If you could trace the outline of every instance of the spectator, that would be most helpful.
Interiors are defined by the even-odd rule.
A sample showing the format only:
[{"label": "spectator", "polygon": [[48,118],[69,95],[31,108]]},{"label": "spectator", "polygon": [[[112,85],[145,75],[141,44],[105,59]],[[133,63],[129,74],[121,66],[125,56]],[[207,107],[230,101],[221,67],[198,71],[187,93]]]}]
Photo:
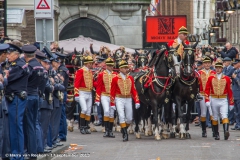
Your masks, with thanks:
[{"label": "spectator", "polygon": [[236,48],[234,46],[233,48],[230,42],[227,42],[224,49],[218,53],[220,54],[222,58],[228,57],[232,59],[230,60],[234,60],[235,59],[238,52]]}]

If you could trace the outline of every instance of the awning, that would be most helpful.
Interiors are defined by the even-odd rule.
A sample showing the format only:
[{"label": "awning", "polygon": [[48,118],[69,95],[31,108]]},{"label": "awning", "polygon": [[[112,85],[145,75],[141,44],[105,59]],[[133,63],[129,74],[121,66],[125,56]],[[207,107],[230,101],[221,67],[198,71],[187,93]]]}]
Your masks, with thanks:
[{"label": "awning", "polygon": [[[73,52],[75,47],[77,51],[82,51],[82,49],[83,47],[85,52],[87,50],[90,51],[90,44],[93,44],[93,49],[95,52],[99,52],[101,46],[105,46],[109,48],[112,51],[118,49],[120,46],[112,44],[99,41],[89,38],[82,36],[78,36],[80,37],[69,39],[59,41],[59,47],[62,48],[63,46],[64,51],[69,53]],[[129,48],[125,48],[126,52],[133,53],[136,51],[134,50]]]}]

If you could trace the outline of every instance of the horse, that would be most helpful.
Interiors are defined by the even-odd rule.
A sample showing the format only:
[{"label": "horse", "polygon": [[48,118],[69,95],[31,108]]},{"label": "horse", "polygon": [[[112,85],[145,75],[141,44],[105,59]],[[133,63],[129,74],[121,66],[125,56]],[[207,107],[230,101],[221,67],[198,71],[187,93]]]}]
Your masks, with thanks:
[{"label": "horse", "polygon": [[[173,65],[172,54],[169,54],[167,50],[165,49],[164,49],[159,51],[159,50],[155,51],[156,56],[155,60],[152,61],[153,67],[145,74],[136,79],[135,83],[136,89],[138,93],[140,102],[140,107],[136,112],[141,112],[141,110],[145,108],[149,111],[145,106],[149,106],[153,113],[153,119],[155,126],[155,137],[156,141],[161,139],[159,130],[158,117],[158,104],[164,104],[165,116],[165,117],[168,121],[170,119],[168,113],[169,113],[169,109],[171,109],[170,105],[171,91],[171,86],[173,85],[174,81],[174,80],[171,75],[172,75],[172,69]],[[136,138],[139,138],[140,136],[139,130],[138,126],[140,118],[137,116],[135,117],[135,121],[136,127],[135,125]],[[138,113],[135,115],[140,115]],[[146,116],[144,118],[148,117],[150,116]]]},{"label": "horse", "polygon": [[[195,77],[194,62],[194,52],[198,42],[191,46],[187,46],[183,41],[184,50],[182,60],[180,64],[179,74],[176,76],[174,85],[172,87],[172,95],[173,101],[176,105],[176,110],[172,112],[172,120],[173,126],[171,129],[171,134],[174,138],[175,136],[175,129],[179,132],[180,136],[180,139],[191,138],[191,136],[188,132],[189,128],[190,112],[194,106],[195,100],[198,93],[198,80],[196,76]],[[184,130],[183,119],[183,113],[182,106],[187,103],[188,104],[186,116],[186,126]],[[176,122],[177,119],[177,125],[175,128]]]}]

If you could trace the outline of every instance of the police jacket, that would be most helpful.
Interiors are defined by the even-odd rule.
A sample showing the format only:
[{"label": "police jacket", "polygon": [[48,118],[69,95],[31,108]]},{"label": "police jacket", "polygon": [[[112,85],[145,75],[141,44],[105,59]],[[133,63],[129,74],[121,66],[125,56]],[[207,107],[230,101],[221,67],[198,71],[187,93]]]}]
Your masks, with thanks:
[{"label": "police jacket", "polygon": [[234,71],[235,70],[233,66],[229,65],[228,67],[224,67],[223,70],[223,74],[231,78]]},{"label": "police jacket", "polygon": [[233,72],[237,75],[236,78],[232,78],[232,88],[234,100],[239,100],[240,98],[240,69],[237,69]]},{"label": "police jacket", "polygon": [[64,64],[61,64],[59,67],[57,72],[64,77],[64,81],[63,84],[65,88],[65,91],[67,91],[69,79],[69,74],[68,76],[69,72],[69,71]]},{"label": "police jacket", "polygon": [[[53,89],[54,89],[52,84],[51,83],[49,79],[47,79],[46,85],[44,91],[44,93],[45,97],[44,95],[43,106],[42,104],[41,108],[49,109],[53,109],[53,96],[52,92],[53,94]],[[50,95],[51,97],[52,100],[50,100]]]},{"label": "police jacket", "polygon": [[43,78],[44,73],[44,69],[40,63],[38,62],[36,58],[32,58],[34,59],[31,59],[28,63],[30,74],[28,81],[27,89],[28,95],[38,95],[38,88],[41,87],[40,85]]},{"label": "police jacket", "polygon": [[7,79],[8,83],[8,85],[6,87],[5,93],[6,95],[10,95],[11,93],[18,94],[23,91],[27,91],[27,86],[28,82],[29,72],[28,66],[25,61],[24,61],[19,58],[18,57],[15,61],[10,64],[9,71],[9,75]]},{"label": "police jacket", "polygon": [[60,104],[63,104],[63,101],[60,100],[60,94],[63,94],[60,92],[64,92],[65,91],[65,87],[60,83],[55,81],[54,87],[53,98],[53,107],[60,107]]}]

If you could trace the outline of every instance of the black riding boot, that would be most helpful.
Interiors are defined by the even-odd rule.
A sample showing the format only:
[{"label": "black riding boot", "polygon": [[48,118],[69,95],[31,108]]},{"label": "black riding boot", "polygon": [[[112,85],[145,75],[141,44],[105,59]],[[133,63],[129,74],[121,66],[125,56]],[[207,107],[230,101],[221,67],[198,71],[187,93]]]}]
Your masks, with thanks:
[{"label": "black riding boot", "polygon": [[206,126],[206,122],[201,122],[202,130],[202,137],[207,137]]},{"label": "black riding boot", "polygon": [[89,126],[90,121],[85,120],[85,127],[84,127],[86,134],[91,134],[91,132],[89,130],[90,127]]},{"label": "black riding boot", "polygon": [[128,141],[128,137],[127,128],[125,126],[123,129],[122,127],[123,135],[123,142]]},{"label": "black riding boot", "polygon": [[213,125],[212,127],[214,128],[215,138],[215,140],[220,140],[220,138],[218,130],[218,125]]},{"label": "black riding boot", "polygon": [[228,123],[224,123],[223,125],[224,135],[224,139],[227,140],[228,140],[229,136],[230,136],[229,131],[229,124]]},{"label": "black riding boot", "polygon": [[80,118],[80,133],[82,134],[86,134],[85,129],[85,118]]},{"label": "black riding boot", "polygon": [[109,122],[109,128],[108,126],[109,132],[109,137],[111,138],[115,138],[115,134],[114,136],[112,131],[113,127],[113,122]]},{"label": "black riding boot", "polygon": [[105,128],[105,132],[103,136],[104,137],[109,137],[109,121],[104,121]]},{"label": "black riding boot", "polygon": [[[215,132],[213,127],[212,128],[212,136],[215,137],[216,137]],[[213,125],[212,121],[211,120],[212,127]]]}]

